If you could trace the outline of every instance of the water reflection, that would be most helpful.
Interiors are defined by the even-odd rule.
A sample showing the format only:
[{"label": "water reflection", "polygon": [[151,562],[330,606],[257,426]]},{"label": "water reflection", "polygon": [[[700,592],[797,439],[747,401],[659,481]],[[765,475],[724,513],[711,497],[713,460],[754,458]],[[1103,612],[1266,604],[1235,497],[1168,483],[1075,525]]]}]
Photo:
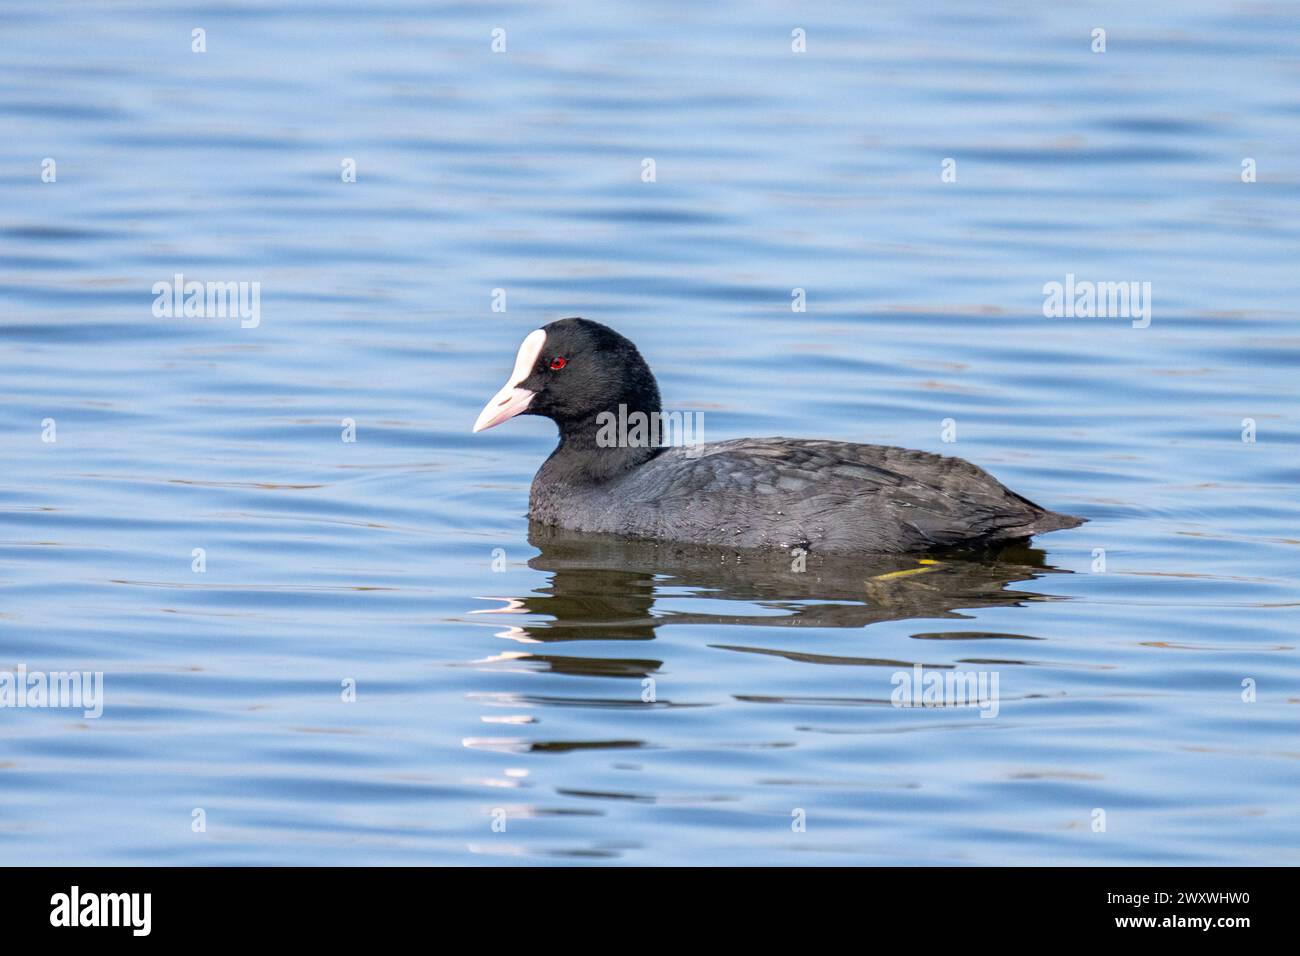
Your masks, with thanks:
[{"label": "water reflection", "polygon": [[[1066,572],[1048,565],[1041,550],[1017,544],[984,555],[884,556],[852,560],[808,554],[797,571],[794,558],[783,552],[742,552],[578,533],[532,524],[528,541],[541,552],[528,562],[531,568],[549,573],[547,584],[522,597],[498,598],[504,606],[478,612],[521,616],[498,635],[523,643],[592,640],[650,641],[662,625],[861,628],[879,622],[918,618],[968,618],[964,611],[1059,599],[1045,593],[1008,586]],[[561,673],[639,678],[652,673],[662,663],[649,657],[617,659],[523,653],[510,655]],[[818,663],[899,665],[908,662],[856,657],[808,661]]]}]

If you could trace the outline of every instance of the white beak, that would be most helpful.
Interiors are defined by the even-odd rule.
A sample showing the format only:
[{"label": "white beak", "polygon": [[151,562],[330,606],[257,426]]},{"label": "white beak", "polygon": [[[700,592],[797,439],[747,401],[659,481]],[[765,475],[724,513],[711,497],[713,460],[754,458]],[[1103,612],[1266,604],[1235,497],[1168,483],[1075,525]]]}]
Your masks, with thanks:
[{"label": "white beak", "polygon": [[519,348],[513,372],[505,385],[486,405],[478,417],[473,429],[475,433],[492,427],[519,414],[527,409],[537,393],[520,386],[531,374],[545,344],[546,333],[538,328],[528,335]]}]

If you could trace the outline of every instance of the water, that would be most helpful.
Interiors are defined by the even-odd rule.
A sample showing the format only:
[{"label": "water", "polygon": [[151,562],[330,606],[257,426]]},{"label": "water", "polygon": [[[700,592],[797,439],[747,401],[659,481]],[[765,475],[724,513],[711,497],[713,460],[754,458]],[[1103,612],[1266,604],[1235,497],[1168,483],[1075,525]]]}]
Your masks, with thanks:
[{"label": "water", "polygon": [[[22,0],[0,12],[0,255],[0,669],[103,671],[104,716],[59,709],[0,709],[0,863],[1298,863],[1297,445],[1300,45],[1295,4],[918,5],[783,5],[416,4],[316,5],[39,4]],[[802,576],[757,560],[675,556],[624,544],[530,537],[527,484],[554,441],[550,423],[526,418],[476,436],[469,429],[529,329],[571,313],[610,323],[642,346],[671,409],[703,411],[707,439],[777,434],[899,444],[968,457],[1028,497],[1091,522],[986,561],[814,563]],[[1066,278],[1152,283],[1152,321],[1042,317],[1043,285]],[[260,322],[153,316],[153,283],[187,279],[261,283]],[[914,666],[998,676],[999,709],[890,707],[894,677]],[[507,29],[507,53],[490,52],[493,28]],[[192,28],[206,29],[207,53],[190,52]],[[1107,29],[1107,52],[1090,51],[1095,26]],[[1258,182],[1241,182],[1242,159],[1256,160]]]}]

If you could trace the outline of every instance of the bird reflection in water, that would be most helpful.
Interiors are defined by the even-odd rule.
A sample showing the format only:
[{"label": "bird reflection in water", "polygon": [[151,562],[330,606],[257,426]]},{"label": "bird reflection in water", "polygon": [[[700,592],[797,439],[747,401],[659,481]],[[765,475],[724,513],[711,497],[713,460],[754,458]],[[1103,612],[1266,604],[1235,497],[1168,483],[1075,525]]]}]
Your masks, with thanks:
[{"label": "bird reflection in water", "polygon": [[[890,555],[853,558],[807,554],[801,558],[783,551],[732,551],[665,542],[576,533],[532,523],[528,542],[540,551],[527,564],[551,575],[547,585],[519,598],[498,598],[505,606],[475,613],[504,613],[528,618],[498,634],[525,644],[576,641],[650,641],[663,625],[860,628],[879,622],[921,618],[967,618],[961,611],[1060,599],[1028,589],[1009,590],[1007,586],[1065,572],[1045,564],[1043,552],[1018,542],[980,554]],[[646,655],[611,658],[522,651],[510,656],[559,673],[588,676],[641,678],[656,672],[662,662]],[[718,601],[735,603],[735,613],[718,609]],[[860,657],[854,663],[900,664]],[[688,609],[694,600],[702,609]]]}]

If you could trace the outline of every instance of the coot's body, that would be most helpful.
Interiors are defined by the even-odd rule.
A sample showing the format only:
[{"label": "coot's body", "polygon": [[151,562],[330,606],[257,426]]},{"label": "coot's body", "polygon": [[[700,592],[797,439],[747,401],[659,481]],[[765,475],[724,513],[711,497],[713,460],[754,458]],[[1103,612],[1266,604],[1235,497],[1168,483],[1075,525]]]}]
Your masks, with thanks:
[{"label": "coot's body", "polygon": [[528,515],[536,521],[568,529],[736,548],[797,547],[824,554],[894,553],[981,547],[1082,524],[1082,519],[1045,510],[1008,489],[982,469],[962,459],[895,447],[787,438],[745,439],[664,449],[643,443],[609,443],[609,419],[660,412],[659,392],[650,371],[631,342],[606,327],[583,319],[564,319],[531,333],[519,350],[514,376],[481,413],[476,432],[520,413],[546,415],[557,422],[561,442],[533,478]]},{"label": "coot's body", "polygon": [[634,468],[601,482],[572,481],[565,473],[561,451],[546,462],[532,481],[529,518],[563,528],[734,547],[800,547],[820,553],[899,553],[950,547],[977,547],[1078,525],[1081,519],[1046,511],[1007,489],[986,472],[964,460],[896,447],[824,441],[775,438],[738,440],[667,449]]}]

